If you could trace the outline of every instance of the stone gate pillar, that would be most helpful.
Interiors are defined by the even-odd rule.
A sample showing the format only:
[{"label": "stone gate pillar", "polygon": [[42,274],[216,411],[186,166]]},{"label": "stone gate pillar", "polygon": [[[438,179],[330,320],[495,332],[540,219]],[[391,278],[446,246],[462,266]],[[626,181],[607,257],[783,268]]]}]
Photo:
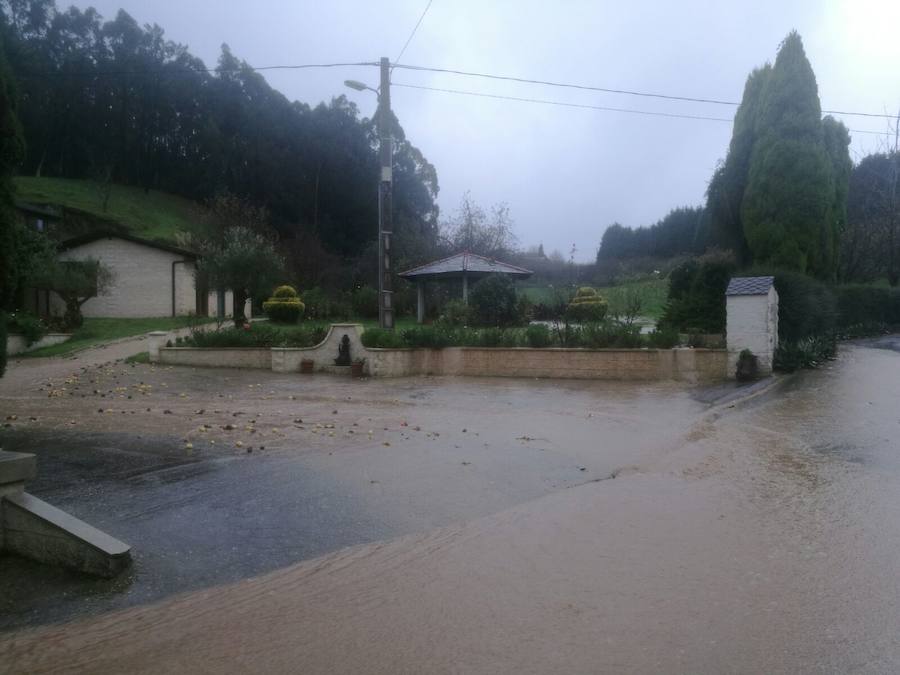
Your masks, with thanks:
[{"label": "stone gate pillar", "polygon": [[747,348],[757,357],[761,374],[771,374],[774,357],[778,344],[778,295],[774,285],[774,276],[762,277],[735,277],[730,280],[726,293],[727,325],[728,373],[729,377],[735,376],[738,359],[741,352]]}]

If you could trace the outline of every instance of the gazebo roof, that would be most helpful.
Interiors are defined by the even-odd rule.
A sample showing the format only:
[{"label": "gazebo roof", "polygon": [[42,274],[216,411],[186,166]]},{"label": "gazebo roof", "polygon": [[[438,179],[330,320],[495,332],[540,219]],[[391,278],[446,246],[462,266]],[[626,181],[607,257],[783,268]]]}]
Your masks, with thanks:
[{"label": "gazebo roof", "polygon": [[506,263],[468,252],[462,252],[449,257],[422,265],[403,272],[399,276],[409,279],[444,278],[458,277],[464,274],[475,277],[495,273],[499,273],[522,278],[531,277],[532,271]]}]

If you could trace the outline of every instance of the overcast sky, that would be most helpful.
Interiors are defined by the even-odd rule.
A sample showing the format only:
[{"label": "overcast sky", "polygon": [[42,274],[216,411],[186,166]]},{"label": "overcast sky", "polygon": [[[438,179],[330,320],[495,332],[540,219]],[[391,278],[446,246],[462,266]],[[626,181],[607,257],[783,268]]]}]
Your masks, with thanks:
[{"label": "overcast sky", "polygon": [[[808,0],[606,2],[597,0],[435,0],[400,63],[710,99],[739,100],[748,71],[774,58],[779,42],[795,27],[800,33],[817,77],[823,109],[895,113],[900,105],[900,3],[895,0]],[[393,87],[393,107],[409,138],[437,168],[440,184],[439,204],[445,217],[455,209],[466,189],[483,206],[505,201],[510,207],[522,247],[543,243],[547,252],[577,248],[577,260],[592,259],[605,226],[615,221],[631,226],[654,223],[675,206],[701,204],[708,179],[730,141],[731,123],[667,118],[517,102]],[[212,67],[224,42],[237,56],[256,66],[396,58],[428,0],[253,0],[77,0],[76,6],[94,6],[108,19],[122,7],[142,24],[155,23]],[[392,82],[620,108],[732,118],[732,107],[508,83],[449,75],[395,70]],[[346,93],[368,117],[376,106],[373,93],[349,91],[341,83],[348,78],[378,85],[377,69],[268,72],[268,81],[288,97],[313,104]],[[855,160],[885,144],[885,137],[854,133],[851,154]],[[886,120],[844,117],[851,130],[886,131]]]}]

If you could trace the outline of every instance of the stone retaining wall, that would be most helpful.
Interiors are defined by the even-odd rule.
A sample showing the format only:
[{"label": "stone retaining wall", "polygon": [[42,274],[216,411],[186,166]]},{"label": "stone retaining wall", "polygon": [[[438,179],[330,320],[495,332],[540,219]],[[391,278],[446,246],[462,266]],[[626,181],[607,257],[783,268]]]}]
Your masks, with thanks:
[{"label": "stone retaining wall", "polygon": [[170,365],[179,365],[208,367],[272,369],[272,350],[265,348],[224,348],[220,349],[184,347],[159,348],[158,362]]},{"label": "stone retaining wall", "polygon": [[719,381],[727,377],[727,354],[726,350],[680,348],[672,349],[560,349],[454,347],[442,349],[367,349],[361,342],[362,325],[334,324],[323,342],[311,348],[236,349],[164,348],[166,334],[151,334],[151,355],[151,359],[166,364],[217,367],[269,368],[275,372],[299,372],[302,359],[312,360],[316,372],[335,372],[334,360],[342,337],[348,335],[351,345],[351,359],[365,358],[365,373],[375,377],[393,377],[427,375],[563,378],[639,381],[673,380],[693,383]]}]

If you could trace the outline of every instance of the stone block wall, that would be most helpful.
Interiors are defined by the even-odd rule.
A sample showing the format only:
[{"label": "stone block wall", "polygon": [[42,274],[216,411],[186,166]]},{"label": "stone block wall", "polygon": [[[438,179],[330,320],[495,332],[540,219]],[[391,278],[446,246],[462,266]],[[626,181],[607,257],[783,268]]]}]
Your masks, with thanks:
[{"label": "stone block wall", "polygon": [[366,349],[361,341],[362,326],[355,324],[334,324],[323,342],[312,348],[238,349],[164,348],[164,334],[151,334],[150,358],[166,364],[218,367],[270,368],[275,372],[299,372],[301,360],[311,359],[317,372],[337,372],[334,363],[342,336],[350,337],[352,359],[362,358],[366,360],[364,371],[373,377],[396,377],[422,375],[595,379],[631,381],[650,381],[671,380],[693,383],[720,381],[726,377],[727,352],[723,350],[699,349],[610,349],[604,350],[458,347],[441,349]]}]

